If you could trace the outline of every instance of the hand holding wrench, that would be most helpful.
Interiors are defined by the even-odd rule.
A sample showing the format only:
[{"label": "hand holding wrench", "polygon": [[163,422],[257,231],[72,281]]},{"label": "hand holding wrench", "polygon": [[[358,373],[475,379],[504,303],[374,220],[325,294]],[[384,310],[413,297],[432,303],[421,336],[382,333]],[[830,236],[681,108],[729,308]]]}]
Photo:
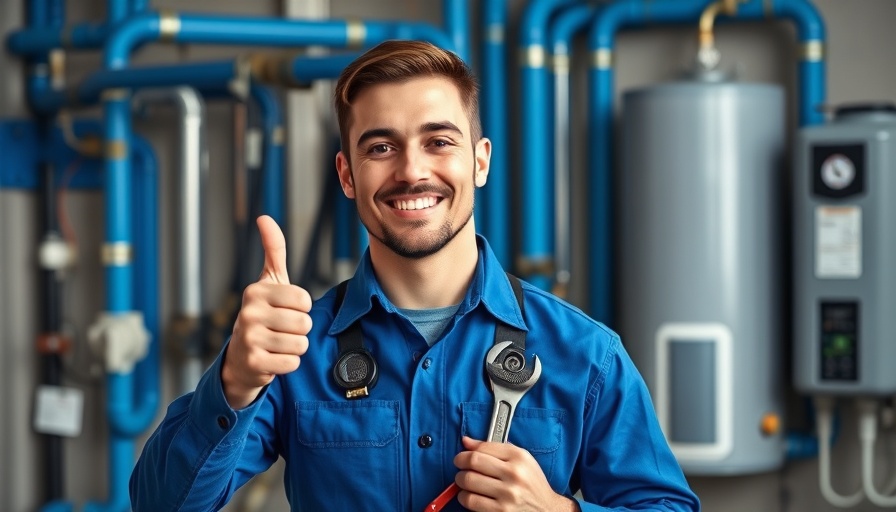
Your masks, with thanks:
[{"label": "hand holding wrench", "polygon": [[[490,427],[486,440],[490,442],[507,443],[511,422],[518,402],[537,381],[541,374],[541,364],[538,356],[533,356],[533,365],[527,368],[524,352],[513,346],[511,340],[496,344],[486,355],[486,367],[495,400]],[[459,491],[457,484],[453,483],[426,507],[425,512],[435,512],[441,510]]]}]

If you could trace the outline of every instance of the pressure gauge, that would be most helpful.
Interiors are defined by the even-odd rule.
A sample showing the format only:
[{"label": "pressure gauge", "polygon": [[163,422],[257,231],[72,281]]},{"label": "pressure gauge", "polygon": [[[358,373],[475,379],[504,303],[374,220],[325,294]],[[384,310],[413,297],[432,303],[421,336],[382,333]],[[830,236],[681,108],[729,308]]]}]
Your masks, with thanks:
[{"label": "pressure gauge", "polygon": [[823,183],[832,190],[841,190],[851,185],[856,177],[856,167],[853,161],[849,158],[842,154],[837,153],[826,158],[822,163],[820,170]]}]

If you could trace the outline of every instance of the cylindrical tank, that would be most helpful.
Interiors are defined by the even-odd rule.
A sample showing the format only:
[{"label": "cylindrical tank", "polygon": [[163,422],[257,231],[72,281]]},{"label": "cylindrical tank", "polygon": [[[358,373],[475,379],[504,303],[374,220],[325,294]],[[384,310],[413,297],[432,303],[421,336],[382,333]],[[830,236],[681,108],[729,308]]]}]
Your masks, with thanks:
[{"label": "cylindrical tank", "polygon": [[802,129],[797,136],[794,189],[794,384],[799,391],[820,394],[886,396],[896,393],[896,372],[891,368],[896,357],[896,345],[892,338],[896,327],[896,269],[892,258],[896,253],[896,171],[896,108],[891,103],[841,106],[832,122]]},{"label": "cylindrical tank", "polygon": [[620,278],[619,283],[620,312],[618,329],[650,389],[663,431],[684,471],[691,475],[729,475],[753,473],[779,468],[785,456],[781,428],[783,408],[780,368],[784,296],[782,289],[782,198],[785,113],[783,88],[767,84],[733,82],[722,76],[706,76],[629,91],[624,96],[620,189],[617,196]]}]

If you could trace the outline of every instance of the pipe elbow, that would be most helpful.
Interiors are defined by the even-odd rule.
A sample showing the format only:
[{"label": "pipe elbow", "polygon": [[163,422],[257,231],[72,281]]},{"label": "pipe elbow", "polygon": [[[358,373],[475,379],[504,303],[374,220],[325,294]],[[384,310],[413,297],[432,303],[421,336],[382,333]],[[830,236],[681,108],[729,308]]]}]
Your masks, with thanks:
[{"label": "pipe elbow", "polygon": [[106,69],[115,69],[125,67],[128,62],[130,54],[139,44],[160,38],[161,32],[161,15],[156,12],[146,12],[127,19],[113,28],[109,35],[104,54],[104,65]]},{"label": "pipe elbow", "polygon": [[807,0],[775,0],[773,6],[773,11],[775,15],[792,19],[797,27],[798,36],[801,41],[824,41],[825,37],[825,28],[823,19],[815,6]]}]

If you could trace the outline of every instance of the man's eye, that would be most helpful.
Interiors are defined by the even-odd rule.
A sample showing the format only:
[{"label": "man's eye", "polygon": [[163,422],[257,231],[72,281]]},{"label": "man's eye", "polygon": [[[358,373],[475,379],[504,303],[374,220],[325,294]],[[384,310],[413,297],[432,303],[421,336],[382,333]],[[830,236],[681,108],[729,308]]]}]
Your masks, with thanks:
[{"label": "man's eye", "polygon": [[389,146],[385,144],[376,144],[371,147],[370,150],[371,153],[379,154],[383,154],[388,152],[389,150]]},{"label": "man's eye", "polygon": [[447,147],[451,145],[449,141],[444,140],[440,139],[436,139],[430,144],[433,146],[439,148],[443,148]]}]

